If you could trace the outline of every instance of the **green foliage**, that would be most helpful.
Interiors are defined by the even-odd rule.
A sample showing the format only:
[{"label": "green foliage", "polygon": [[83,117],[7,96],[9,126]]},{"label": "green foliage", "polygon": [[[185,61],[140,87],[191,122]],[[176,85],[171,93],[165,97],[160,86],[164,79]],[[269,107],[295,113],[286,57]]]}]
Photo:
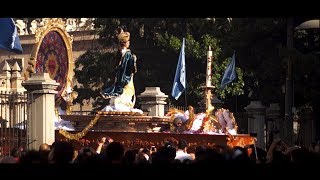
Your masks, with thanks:
[{"label": "green foliage", "polygon": [[[207,55],[208,47],[210,46],[213,52],[213,57],[214,61],[213,64],[212,83],[216,88],[214,89],[214,93],[221,98],[225,98],[226,94],[235,95],[240,95],[244,93],[243,89],[244,85],[243,77],[243,73],[241,69],[237,68],[238,79],[230,84],[223,90],[220,89],[220,83],[224,72],[228,63],[229,63],[228,58],[223,61],[219,60],[220,59],[221,49],[219,45],[219,40],[215,38],[209,34],[205,34],[201,36],[199,40],[194,39],[194,37],[190,34],[186,34],[186,47],[185,52],[186,56],[187,76],[187,93],[189,98],[187,102],[194,104],[202,100],[204,95],[202,86],[204,86],[206,69]],[[178,54],[181,47],[182,39],[172,35],[168,35],[168,33],[158,34],[157,39],[157,45],[162,48],[162,51],[168,53],[174,53]],[[202,66],[195,65],[200,63]]]},{"label": "green foliage", "polygon": [[[215,36],[222,37],[224,33],[230,30],[230,25],[224,18],[218,19],[216,23],[203,18],[139,18],[132,19],[121,18],[97,18],[95,21],[96,32],[99,36],[100,43],[106,48],[116,49],[117,41],[116,29],[121,26],[125,31],[129,31],[131,35],[131,48],[142,49],[133,52],[137,54],[138,60],[138,71],[135,77],[136,94],[143,92],[145,86],[159,86],[164,93],[171,94],[171,89],[183,36],[186,40],[186,48],[187,90],[188,104],[197,106],[197,103],[203,99],[203,90],[201,87],[205,84],[206,63],[208,47],[211,46],[213,53],[214,64],[213,73],[213,83],[217,88],[215,92],[224,99],[226,94],[237,95],[243,94],[243,84],[242,71],[238,68],[238,80],[229,85],[222,93],[218,90],[224,70],[227,64],[226,60],[222,61],[219,59],[229,59],[230,55],[224,56],[220,56],[222,50],[218,40]],[[106,81],[113,78],[113,70],[115,58],[114,51],[106,51],[90,50],[77,60],[75,73],[78,81],[82,85],[75,88],[80,93],[77,99],[80,103],[91,98],[97,102],[93,105],[99,107],[99,103],[106,103],[100,99],[99,92],[111,82]],[[184,104],[184,98],[180,98],[179,100],[172,102],[178,105]]]},{"label": "green foliage", "polygon": [[212,82],[215,86],[214,93],[219,97],[222,99],[226,98],[226,95],[229,94],[233,96],[237,95],[241,95],[244,94],[244,90],[243,89],[245,84],[243,80],[243,74],[242,70],[238,67],[236,67],[237,79],[233,82],[229,83],[223,90],[221,90],[220,85],[222,78],[227,66],[230,62],[232,60],[225,59],[220,65],[216,64],[212,65],[214,66],[213,69],[214,69],[216,73],[212,76]]},{"label": "green foliage", "polygon": [[[116,28],[122,27],[131,34],[131,48],[138,58],[138,71],[134,78],[136,94],[140,94],[148,86],[158,86],[166,94],[170,95],[180,49],[182,38],[186,38],[186,48],[187,100],[189,105],[197,106],[199,101],[203,99],[203,86],[205,85],[206,63],[208,47],[211,46],[213,53],[212,83],[215,87],[214,94],[225,100],[230,97],[242,95],[247,98],[248,92],[253,92],[251,99],[260,100],[267,104],[271,102],[280,102],[283,97],[281,88],[285,81],[286,71],[286,58],[289,54],[294,60],[294,77],[297,81],[296,87],[302,97],[309,97],[319,91],[314,84],[311,88],[312,92],[305,94],[310,91],[297,87],[302,85],[308,80],[314,79],[318,65],[311,63],[306,55],[292,52],[286,52],[286,19],[278,18],[233,18],[231,23],[225,18],[96,18],[95,25],[99,39],[105,50],[91,50],[77,60],[76,78],[83,86],[78,86],[79,94],[77,101],[93,98],[97,105],[106,103],[100,99],[98,92],[109,83],[108,79],[112,80],[115,61],[114,50],[117,44]],[[237,80],[227,85],[223,91],[220,90],[220,83],[226,67],[234,50],[236,50],[236,62]],[[301,33],[295,35],[300,42],[296,42],[300,49],[305,47],[306,35]],[[178,101],[171,99],[174,105],[184,105],[184,93]],[[303,80],[304,75],[309,77]],[[248,103],[244,101],[238,103]],[[308,72],[311,67],[312,71]]]},{"label": "green foliage", "polygon": [[112,83],[114,79],[114,73],[113,73],[117,58],[115,53],[111,52],[106,52],[99,50],[95,50],[91,49],[84,54],[79,57],[75,63],[75,76],[79,84],[78,84],[73,88],[79,93],[78,98],[74,101],[83,105],[84,100],[88,100],[93,99],[95,102],[93,107],[99,108],[105,104],[104,98],[103,100],[100,95],[100,91],[108,85]]}]

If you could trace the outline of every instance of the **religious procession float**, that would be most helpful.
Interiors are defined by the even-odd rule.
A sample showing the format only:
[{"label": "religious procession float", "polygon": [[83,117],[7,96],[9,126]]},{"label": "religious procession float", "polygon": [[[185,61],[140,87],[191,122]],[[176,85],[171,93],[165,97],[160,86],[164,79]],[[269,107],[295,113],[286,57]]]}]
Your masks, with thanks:
[{"label": "religious procession float", "polygon": [[130,38],[130,33],[119,31],[118,39],[122,47],[122,52],[121,62],[118,67],[119,71],[124,67],[127,68],[127,64],[123,67],[124,63],[131,63],[132,69],[128,75],[116,74],[126,78],[127,84],[122,90],[120,94],[113,94],[109,97],[103,93],[115,92],[115,89],[107,89],[101,94],[105,97],[110,99],[109,104],[103,109],[91,115],[78,115],[72,114],[72,101],[77,97],[77,93],[73,89],[73,75],[72,38],[65,30],[63,22],[59,19],[52,18],[48,20],[47,24],[37,30],[36,37],[36,43],[28,63],[27,73],[37,73],[42,72],[49,73],[50,77],[60,83],[57,90],[58,92],[55,99],[56,103],[56,140],[64,140],[71,141],[80,146],[96,144],[102,136],[106,136],[123,143],[125,147],[132,148],[144,146],[159,146],[168,141],[176,141],[180,139],[187,140],[191,148],[202,145],[216,145],[243,146],[255,143],[255,138],[245,134],[238,134],[236,120],[232,113],[227,109],[216,109],[211,103],[212,95],[211,90],[215,87],[211,85],[211,74],[212,52],[210,46],[207,55],[206,86],[203,88],[205,96],[204,98],[206,107],[204,112],[196,113],[193,107],[189,106],[187,111],[183,111],[173,108],[170,109],[162,115],[153,116],[142,110],[133,108],[135,104],[135,98],[133,82],[133,75],[136,71],[135,63],[136,58],[125,45]]}]

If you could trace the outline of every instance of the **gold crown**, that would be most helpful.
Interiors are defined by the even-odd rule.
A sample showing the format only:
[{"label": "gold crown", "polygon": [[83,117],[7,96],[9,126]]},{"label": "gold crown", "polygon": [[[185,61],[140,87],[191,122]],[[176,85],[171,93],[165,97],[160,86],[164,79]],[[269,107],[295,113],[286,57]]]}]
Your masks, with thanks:
[{"label": "gold crown", "polygon": [[124,32],[122,31],[118,36],[119,42],[123,42],[124,43],[129,41],[130,39],[130,33],[128,32]]}]

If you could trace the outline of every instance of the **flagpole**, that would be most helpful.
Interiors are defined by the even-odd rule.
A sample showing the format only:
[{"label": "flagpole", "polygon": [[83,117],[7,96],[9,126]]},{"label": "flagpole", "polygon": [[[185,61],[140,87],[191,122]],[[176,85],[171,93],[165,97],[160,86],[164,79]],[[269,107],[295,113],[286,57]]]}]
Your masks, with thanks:
[{"label": "flagpole", "polygon": [[[186,71],[186,66],[184,67],[185,69],[184,68],[185,72],[185,93],[184,91],[185,95],[185,106],[188,110],[187,106],[188,108],[187,99],[187,88],[186,83],[187,85]],[[184,41],[185,41],[184,37],[183,40]]]},{"label": "flagpole", "polygon": [[[178,99],[182,93],[186,90],[186,80],[185,63],[185,38],[183,38],[181,49],[176,70],[173,86],[171,94],[177,101]],[[185,95],[185,104],[186,102],[186,93]]]},{"label": "flagpole", "polygon": [[238,107],[237,94],[235,97],[236,104],[235,102],[236,106],[236,112],[237,114]]},{"label": "flagpole", "polygon": [[185,95],[185,107],[189,107],[187,105],[187,88],[185,88],[185,93],[184,91]]},{"label": "flagpole", "polygon": [[226,85],[227,85],[236,79],[237,75],[236,76],[235,60],[235,50],[232,57],[232,58],[229,64],[228,64],[223,76],[223,78],[222,78],[220,87],[222,90],[225,89]]}]

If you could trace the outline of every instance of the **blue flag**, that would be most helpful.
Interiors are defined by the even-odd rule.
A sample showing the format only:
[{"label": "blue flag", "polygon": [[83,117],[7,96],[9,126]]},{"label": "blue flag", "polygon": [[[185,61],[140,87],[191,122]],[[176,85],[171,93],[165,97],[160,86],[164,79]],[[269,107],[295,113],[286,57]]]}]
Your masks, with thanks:
[{"label": "blue flag", "polygon": [[231,61],[228,65],[226,69],[222,79],[220,88],[223,89],[224,89],[226,85],[230,83],[234,80],[235,80],[237,76],[236,72],[235,63],[235,51],[232,57]]},{"label": "blue flag", "polygon": [[17,29],[14,22],[12,18],[0,18],[0,48],[5,49],[5,50],[21,54],[23,51],[18,34]]},{"label": "blue flag", "polygon": [[176,70],[173,86],[172,93],[171,93],[173,97],[177,100],[183,92],[185,90],[186,86],[186,77],[185,60],[185,39],[183,38],[182,46],[181,49],[180,53]]}]

